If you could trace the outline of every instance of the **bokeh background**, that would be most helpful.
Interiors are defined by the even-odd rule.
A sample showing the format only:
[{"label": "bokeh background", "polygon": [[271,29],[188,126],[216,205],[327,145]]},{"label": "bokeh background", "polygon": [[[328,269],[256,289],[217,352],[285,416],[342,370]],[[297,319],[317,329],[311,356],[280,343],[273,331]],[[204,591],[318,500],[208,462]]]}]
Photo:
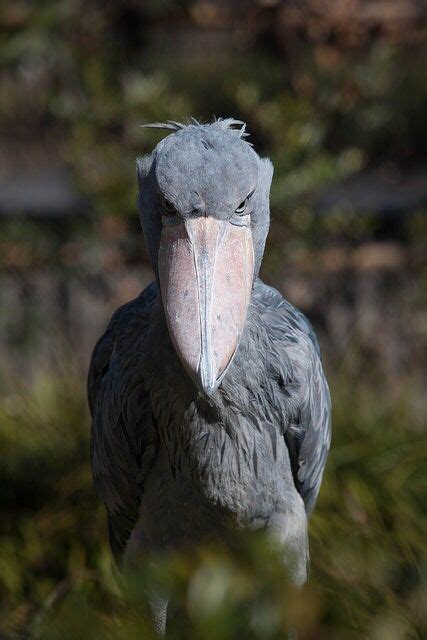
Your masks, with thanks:
[{"label": "bokeh background", "polygon": [[270,156],[276,168],[271,197],[272,222],[262,276],[309,316],[319,334],[334,404],[334,440],[318,506],[310,526],[312,566],[310,584],[299,598],[288,590],[279,564],[258,540],[240,541],[234,555],[221,548],[196,550],[191,557],[163,558],[158,579],[173,576],[174,605],[169,637],[222,640],[284,638],[287,625],[299,626],[301,640],[399,640],[425,637],[427,609],[425,562],[426,502],[426,374],[422,367],[426,335],[427,83],[427,9],[423,0],[217,0],[98,0],[16,0],[0,6],[0,401],[0,638],[36,638],[152,638],[142,587],[152,568],[146,567],[128,589],[138,611],[119,595],[109,555],[104,511],[94,493],[88,460],[89,420],[85,397],[85,377],[92,347],[116,306],[135,296],[152,279],[136,214],[135,157],[150,150],[163,134],[139,128],[143,122],[233,116],[245,121],[257,152]]}]

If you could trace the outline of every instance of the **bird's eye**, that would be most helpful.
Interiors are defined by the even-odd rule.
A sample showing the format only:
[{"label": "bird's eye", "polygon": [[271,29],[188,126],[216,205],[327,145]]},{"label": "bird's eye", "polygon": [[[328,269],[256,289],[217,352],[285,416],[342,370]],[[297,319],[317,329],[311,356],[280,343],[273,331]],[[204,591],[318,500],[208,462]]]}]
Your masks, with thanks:
[{"label": "bird's eye", "polygon": [[236,213],[240,214],[244,212],[247,206],[248,200],[248,196],[235,210]]},{"label": "bird's eye", "polygon": [[235,209],[235,213],[240,214],[244,213],[247,207],[248,203],[250,199],[253,194],[253,190],[245,199],[245,200],[241,202],[239,206]]},{"label": "bird's eye", "polygon": [[176,214],[176,210],[174,205],[168,200],[165,198],[163,198],[162,201],[163,208],[166,214],[168,215],[172,215]]}]

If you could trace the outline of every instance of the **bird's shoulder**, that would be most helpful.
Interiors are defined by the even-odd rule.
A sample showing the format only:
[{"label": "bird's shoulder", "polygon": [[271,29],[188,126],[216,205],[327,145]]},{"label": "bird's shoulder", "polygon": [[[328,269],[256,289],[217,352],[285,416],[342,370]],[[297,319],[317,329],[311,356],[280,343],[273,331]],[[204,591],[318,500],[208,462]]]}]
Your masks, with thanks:
[{"label": "bird's shoulder", "polygon": [[135,298],[119,307],[113,314],[106,331],[112,330],[117,336],[131,328],[135,323],[146,324],[148,321],[151,308],[158,295],[159,289],[157,283],[154,282],[149,285]]},{"label": "bird's shoulder", "polygon": [[300,352],[302,351],[306,356],[316,354],[320,358],[320,349],[317,337],[313,328],[310,322],[302,312],[295,307],[287,300],[283,296],[278,290],[264,283],[258,278],[255,284],[254,293],[254,299],[258,308],[258,312],[262,317],[267,325],[269,334],[273,341],[277,343],[284,342],[291,345],[295,345]]}]

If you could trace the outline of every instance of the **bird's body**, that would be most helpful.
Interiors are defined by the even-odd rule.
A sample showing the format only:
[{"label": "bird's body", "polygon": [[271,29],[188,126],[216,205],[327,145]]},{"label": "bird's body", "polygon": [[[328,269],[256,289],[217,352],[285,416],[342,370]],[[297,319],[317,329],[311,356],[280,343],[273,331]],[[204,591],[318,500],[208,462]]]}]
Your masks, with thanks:
[{"label": "bird's body", "polygon": [[[110,538],[114,555],[129,564],[154,551],[191,545],[208,537],[225,535],[230,529],[271,529],[283,545],[284,555],[294,581],[298,584],[305,582],[308,556],[307,535],[307,518],[313,507],[319,490],[330,441],[330,405],[328,388],[322,371],[317,341],[309,322],[275,290],[265,285],[255,273],[250,289],[244,320],[235,353],[213,386],[205,381],[197,385],[188,373],[189,365],[180,355],[169,305],[165,305],[163,284],[153,283],[134,300],[115,313],[106,332],[95,348],[89,376],[89,399],[93,418],[92,439],[92,461],[96,485],[108,512]],[[209,391],[203,394],[203,383]]]}]

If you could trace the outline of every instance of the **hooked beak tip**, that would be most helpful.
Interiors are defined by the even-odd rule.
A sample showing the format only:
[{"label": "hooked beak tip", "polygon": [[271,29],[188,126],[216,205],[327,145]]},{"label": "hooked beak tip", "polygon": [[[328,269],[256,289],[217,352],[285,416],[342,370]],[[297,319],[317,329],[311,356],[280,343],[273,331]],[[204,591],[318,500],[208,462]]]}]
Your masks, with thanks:
[{"label": "hooked beak tip", "polygon": [[199,368],[197,372],[197,382],[200,390],[204,396],[208,398],[212,397],[218,386],[218,382],[213,373],[210,374],[203,369],[205,368]]}]

